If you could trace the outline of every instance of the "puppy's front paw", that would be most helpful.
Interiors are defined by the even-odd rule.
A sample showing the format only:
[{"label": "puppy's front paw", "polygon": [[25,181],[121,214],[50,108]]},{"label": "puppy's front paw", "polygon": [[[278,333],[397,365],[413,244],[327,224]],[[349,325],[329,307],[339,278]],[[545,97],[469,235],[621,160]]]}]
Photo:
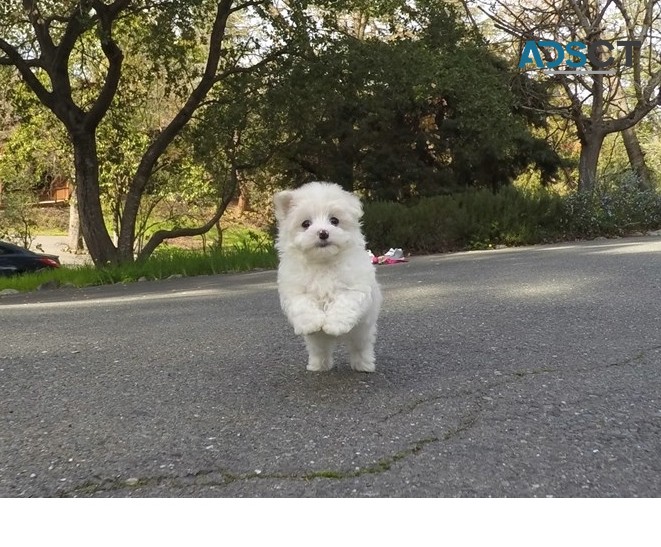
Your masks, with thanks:
[{"label": "puppy's front paw", "polygon": [[353,329],[355,325],[353,321],[342,318],[335,317],[333,318],[327,318],[323,325],[323,331],[327,334],[333,336],[338,336],[346,334]]},{"label": "puppy's front paw", "polygon": [[375,361],[373,356],[351,356],[350,364],[352,369],[359,372],[363,372],[370,373],[375,371]]},{"label": "puppy's front paw", "polygon": [[333,362],[331,357],[324,358],[314,357],[310,356],[308,364],[306,368],[308,371],[317,372],[330,371],[333,367]]},{"label": "puppy's front paw", "polygon": [[309,313],[303,316],[297,318],[295,322],[293,322],[294,331],[296,335],[300,335],[313,334],[321,331],[324,324],[325,318],[324,314],[320,312],[316,313]]}]

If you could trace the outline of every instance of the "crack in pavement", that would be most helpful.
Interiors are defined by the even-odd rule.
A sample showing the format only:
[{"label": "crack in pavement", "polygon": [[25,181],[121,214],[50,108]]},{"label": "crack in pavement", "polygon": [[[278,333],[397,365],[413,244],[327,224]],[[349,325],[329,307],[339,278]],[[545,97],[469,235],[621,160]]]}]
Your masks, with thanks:
[{"label": "crack in pavement", "polygon": [[[661,345],[657,345],[641,350],[637,351],[634,355],[605,365],[595,365],[572,369],[572,373],[577,373],[582,374],[610,368],[629,366],[634,365],[647,358],[650,353],[661,350]],[[552,367],[550,368],[544,368],[528,370],[521,370],[508,373],[502,373],[502,376],[515,376],[521,378],[532,375],[558,373],[564,370],[558,367]]]},{"label": "crack in pavement", "polygon": [[[136,490],[147,487],[167,485],[173,488],[184,488],[186,482],[191,482],[206,486],[226,487],[234,482],[260,479],[310,481],[316,479],[345,479],[354,478],[369,474],[379,474],[389,471],[394,464],[410,456],[418,454],[426,445],[443,440],[447,440],[457,432],[465,430],[467,424],[461,424],[451,431],[452,435],[447,434],[441,439],[434,437],[426,438],[416,441],[413,445],[390,456],[386,456],[362,468],[351,470],[319,470],[296,474],[249,472],[251,473],[235,474],[220,470],[202,470],[179,477],[161,476],[130,479],[106,479],[99,481],[89,481],[79,486],[58,493],[59,497],[74,497],[78,495],[89,496],[97,493],[126,490]],[[205,479],[219,475],[221,480],[205,480],[200,484],[197,479]]]},{"label": "crack in pavement", "polygon": [[[178,477],[164,476],[147,477],[128,479],[104,479],[97,481],[89,481],[71,489],[58,492],[59,497],[89,496],[99,493],[126,490],[136,490],[146,487],[166,485],[172,488],[183,488],[190,482],[205,486],[226,487],[235,482],[259,479],[306,481],[317,479],[328,479],[339,480],[355,478],[365,475],[386,473],[393,465],[420,452],[428,445],[452,440],[471,428],[476,422],[482,409],[478,409],[462,417],[457,425],[449,430],[441,437],[428,437],[418,440],[408,447],[391,455],[383,457],[363,467],[350,470],[344,469],[324,469],[299,473],[263,473],[256,471],[240,474],[234,474],[224,470],[201,470]],[[214,476],[221,479],[213,480]],[[200,484],[199,479],[204,480]]]},{"label": "crack in pavement", "polygon": [[[530,376],[559,373],[564,370],[559,367],[546,367],[534,369],[520,370],[503,373],[499,371],[498,376],[503,379],[490,381],[488,385],[484,385],[474,390],[465,390],[454,392],[450,395],[445,394],[441,395],[437,394],[419,398],[402,406],[397,410],[381,418],[380,422],[386,422],[396,417],[413,411],[420,406],[438,401],[458,398],[459,397],[482,397],[486,396],[487,392],[492,389],[508,383],[508,378],[513,378],[517,380]],[[605,365],[596,365],[588,367],[573,369],[571,373],[584,373],[593,372],[600,369],[619,367],[636,364],[646,358],[649,353],[661,350],[661,345],[657,345],[637,352],[632,356],[619,361]]]},{"label": "crack in pavement", "polygon": [[[73,488],[57,492],[58,497],[90,496],[98,493],[128,490],[137,490],[147,487],[168,486],[173,489],[182,488],[190,484],[206,486],[226,487],[235,482],[267,479],[276,480],[309,481],[316,479],[345,480],[371,474],[378,474],[388,472],[394,464],[419,453],[427,446],[436,443],[452,441],[475,425],[484,411],[484,399],[489,390],[507,383],[511,377],[519,380],[529,376],[562,372],[561,367],[514,371],[500,374],[502,379],[490,382],[472,391],[455,392],[452,396],[438,395],[420,399],[403,406],[398,410],[384,417],[379,421],[383,422],[412,411],[423,405],[450,398],[471,396],[473,409],[461,417],[455,427],[449,429],[441,436],[426,437],[413,443],[409,447],[357,469],[323,469],[299,473],[263,473],[256,471],[248,473],[236,474],[223,470],[201,470],[177,477],[163,476],[123,479],[116,478],[110,479],[91,480]],[[638,352],[631,356],[607,365],[598,365],[571,370],[575,373],[586,373],[605,368],[629,366],[639,363],[652,352],[661,350],[661,345],[656,345]]]},{"label": "crack in pavement", "polygon": [[[209,486],[226,487],[235,482],[261,479],[303,481],[310,481],[316,479],[344,480],[371,474],[381,474],[389,471],[393,465],[409,457],[417,455],[427,446],[435,443],[451,441],[475,425],[482,410],[479,402],[476,409],[461,417],[458,424],[440,437],[434,436],[420,439],[407,448],[399,451],[360,468],[350,470],[344,469],[323,469],[301,473],[263,473],[256,471],[240,474],[236,474],[223,470],[201,470],[178,477],[161,476],[126,479],[103,479],[99,481],[89,481],[79,486],[58,493],[59,497],[75,497],[79,495],[88,496],[99,493],[126,490],[136,490],[146,487],[167,485],[173,488],[182,488],[191,482],[198,485]],[[212,478],[220,476],[220,480]],[[204,480],[200,484],[199,479]]]}]

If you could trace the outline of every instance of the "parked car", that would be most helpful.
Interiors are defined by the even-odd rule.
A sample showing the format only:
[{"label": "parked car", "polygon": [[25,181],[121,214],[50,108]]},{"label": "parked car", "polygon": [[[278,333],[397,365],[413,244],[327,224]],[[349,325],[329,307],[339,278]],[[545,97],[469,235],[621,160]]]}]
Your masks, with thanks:
[{"label": "parked car", "polygon": [[60,267],[59,256],[47,254],[33,252],[27,249],[4,241],[0,241],[0,276],[8,276],[47,269],[51,269]]}]

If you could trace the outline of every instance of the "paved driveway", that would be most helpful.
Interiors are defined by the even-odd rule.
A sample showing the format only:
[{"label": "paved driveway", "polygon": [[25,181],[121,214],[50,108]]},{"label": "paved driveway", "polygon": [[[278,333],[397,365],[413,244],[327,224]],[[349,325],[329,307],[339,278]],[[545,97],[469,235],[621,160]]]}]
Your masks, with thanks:
[{"label": "paved driveway", "polygon": [[661,496],[661,238],[649,237],[414,258],[407,264],[378,268],[386,300],[380,324],[377,372],[371,376],[350,371],[344,353],[331,373],[307,373],[303,343],[293,335],[278,307],[274,271],[9,296],[0,299],[0,496]]}]

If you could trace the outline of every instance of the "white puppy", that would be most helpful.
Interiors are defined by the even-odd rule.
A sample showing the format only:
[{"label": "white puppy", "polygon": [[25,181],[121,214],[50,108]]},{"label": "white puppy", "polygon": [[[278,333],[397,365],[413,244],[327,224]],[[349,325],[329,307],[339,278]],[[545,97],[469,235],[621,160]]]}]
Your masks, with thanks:
[{"label": "white puppy", "polygon": [[296,334],[304,336],[309,356],[307,371],[324,371],[333,368],[333,346],[339,336],[347,340],[350,356],[350,365],[355,371],[371,372],[375,370],[374,346],[376,337],[376,324],[382,299],[372,263],[366,250],[360,224],[362,208],[359,198],[333,183],[311,182],[297,189],[279,192],[274,198],[278,232],[276,247],[279,253],[278,284],[281,306]]}]

